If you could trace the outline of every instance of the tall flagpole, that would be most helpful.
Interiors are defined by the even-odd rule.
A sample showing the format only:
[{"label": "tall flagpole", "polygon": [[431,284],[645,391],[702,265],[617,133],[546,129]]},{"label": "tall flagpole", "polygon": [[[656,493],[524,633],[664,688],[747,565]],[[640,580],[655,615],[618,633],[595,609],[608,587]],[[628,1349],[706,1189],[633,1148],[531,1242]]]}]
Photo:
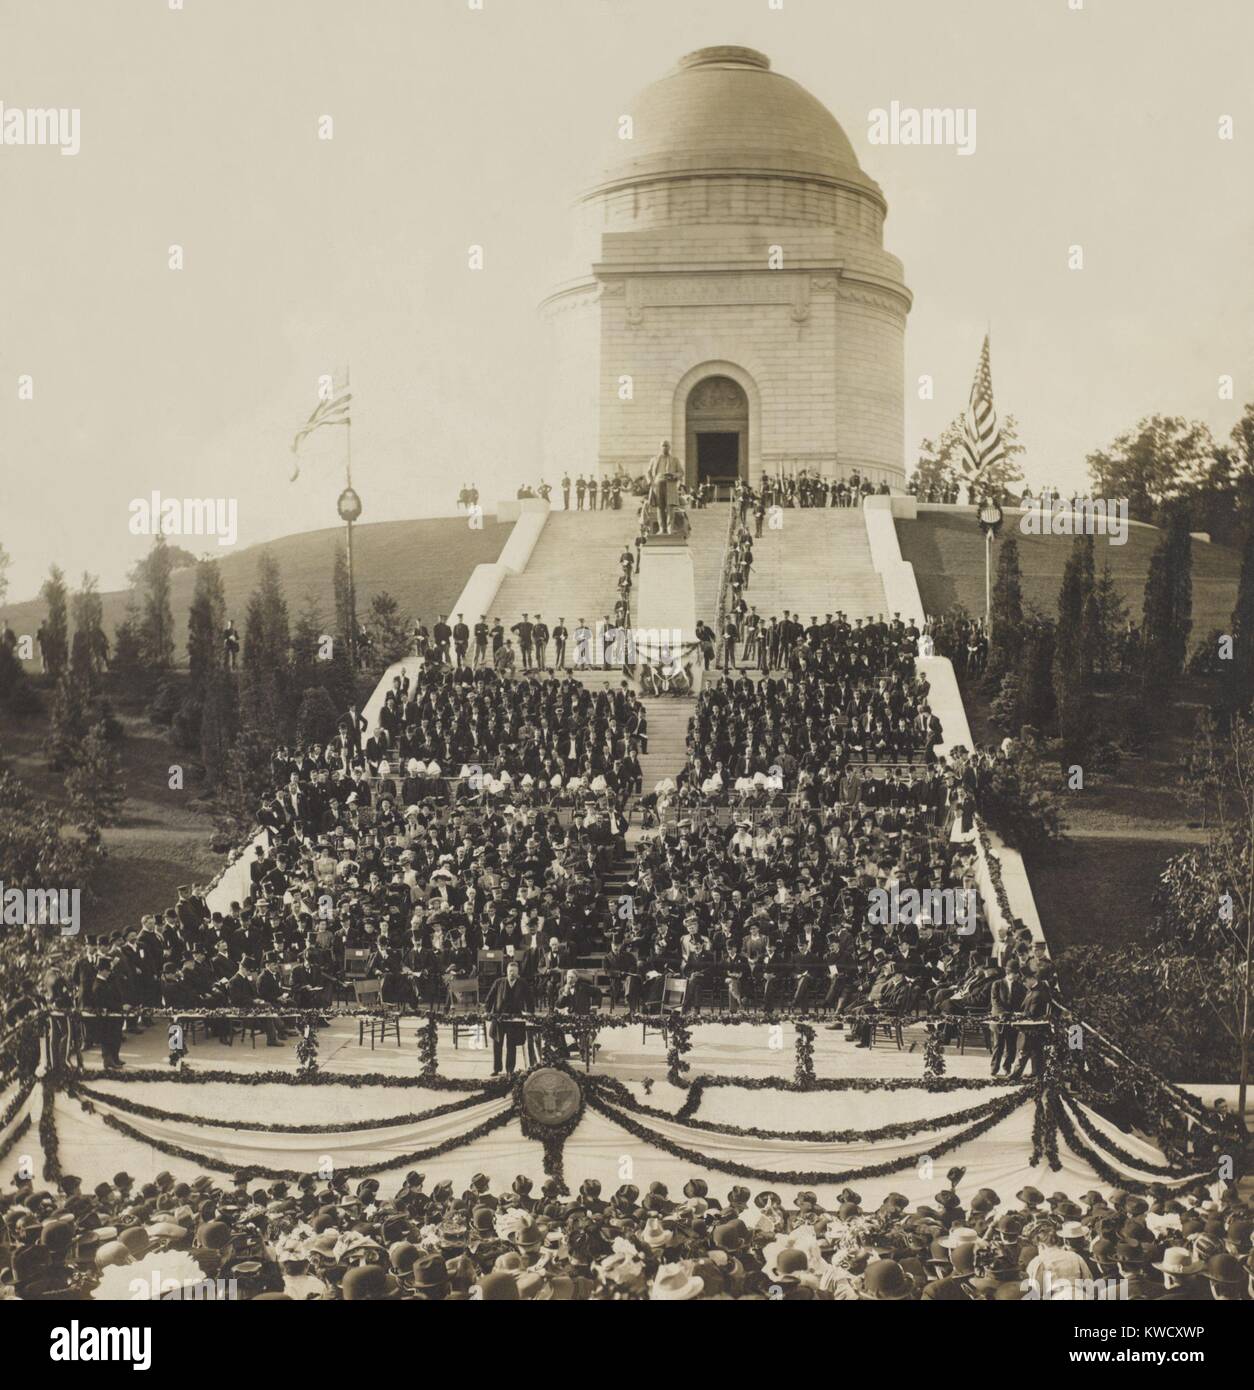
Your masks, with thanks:
[{"label": "tall flagpole", "polygon": [[[338,500],[337,511],[346,525],[346,549],[349,595],[348,633],[346,635],[351,669],[356,673],[357,663],[357,632],[353,535],[353,526],[361,514],[361,501],[352,486],[351,461],[351,403],[346,420],[346,485]],[[346,363],[345,394],[349,393],[350,381],[350,368]]]}]

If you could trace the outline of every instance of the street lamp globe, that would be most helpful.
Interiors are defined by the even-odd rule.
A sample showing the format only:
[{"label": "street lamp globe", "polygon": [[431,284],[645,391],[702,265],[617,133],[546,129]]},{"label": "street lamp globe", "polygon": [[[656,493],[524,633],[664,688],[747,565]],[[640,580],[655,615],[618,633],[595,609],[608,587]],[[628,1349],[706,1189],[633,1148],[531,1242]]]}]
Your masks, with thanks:
[{"label": "street lamp globe", "polygon": [[356,523],[362,512],[362,504],[359,496],[351,486],[344,489],[337,500],[337,510],[341,520],[349,524]]}]

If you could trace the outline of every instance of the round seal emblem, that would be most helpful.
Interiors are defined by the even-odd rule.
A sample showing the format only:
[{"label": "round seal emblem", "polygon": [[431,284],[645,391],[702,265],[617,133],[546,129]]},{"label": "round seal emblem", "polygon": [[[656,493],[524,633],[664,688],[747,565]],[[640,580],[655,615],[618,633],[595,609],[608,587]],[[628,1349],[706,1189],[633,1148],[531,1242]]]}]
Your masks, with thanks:
[{"label": "round seal emblem", "polygon": [[578,1112],[581,1096],[580,1086],[569,1073],[550,1067],[542,1067],[532,1072],[525,1080],[522,1089],[522,1102],[524,1110],[529,1119],[539,1124],[550,1126],[560,1125],[569,1120]]}]

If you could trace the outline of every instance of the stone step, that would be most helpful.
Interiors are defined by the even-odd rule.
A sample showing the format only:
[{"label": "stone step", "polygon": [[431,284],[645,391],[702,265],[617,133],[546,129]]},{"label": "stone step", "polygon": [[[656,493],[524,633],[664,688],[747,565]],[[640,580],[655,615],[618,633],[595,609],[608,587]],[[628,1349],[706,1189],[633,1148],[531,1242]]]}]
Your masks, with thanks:
[{"label": "stone step", "polygon": [[[538,611],[551,628],[560,617],[572,631],[581,616],[591,624],[612,612],[618,596],[619,556],[626,545],[633,545],[637,529],[636,511],[626,505],[619,511],[549,512],[545,526],[523,573],[505,578],[498,592],[490,618],[499,615],[508,629],[527,611],[533,618]],[[465,617],[469,624],[477,620],[478,614]],[[574,656],[568,644],[568,660]]]}]

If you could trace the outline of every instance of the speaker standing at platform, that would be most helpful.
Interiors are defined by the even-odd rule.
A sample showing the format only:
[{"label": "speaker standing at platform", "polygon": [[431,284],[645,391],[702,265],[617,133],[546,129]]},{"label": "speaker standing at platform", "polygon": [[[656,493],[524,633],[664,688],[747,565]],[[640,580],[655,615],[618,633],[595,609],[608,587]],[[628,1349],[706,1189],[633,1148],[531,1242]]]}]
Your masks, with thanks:
[{"label": "speaker standing at platform", "polygon": [[[535,1012],[534,996],[530,985],[521,978],[518,960],[512,958],[507,962],[505,975],[497,979],[490,989],[485,1006],[485,1012],[495,1015],[520,1015]],[[504,1049],[505,1071],[511,1075],[516,1068],[518,1046],[526,1042],[526,1023],[520,1020],[494,1019],[490,1026],[493,1049],[493,1075],[499,1074],[502,1068],[502,1053]]]}]

